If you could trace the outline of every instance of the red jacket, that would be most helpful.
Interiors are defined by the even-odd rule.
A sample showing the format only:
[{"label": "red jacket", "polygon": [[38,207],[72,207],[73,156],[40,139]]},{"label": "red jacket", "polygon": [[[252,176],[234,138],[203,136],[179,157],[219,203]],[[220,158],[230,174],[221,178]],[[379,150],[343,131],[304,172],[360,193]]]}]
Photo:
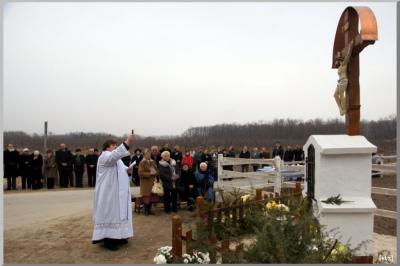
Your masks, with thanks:
[{"label": "red jacket", "polygon": [[193,160],[192,156],[188,155],[185,154],[181,162],[181,166],[184,166],[182,165],[186,164],[190,167],[188,168],[191,169],[193,164]]}]

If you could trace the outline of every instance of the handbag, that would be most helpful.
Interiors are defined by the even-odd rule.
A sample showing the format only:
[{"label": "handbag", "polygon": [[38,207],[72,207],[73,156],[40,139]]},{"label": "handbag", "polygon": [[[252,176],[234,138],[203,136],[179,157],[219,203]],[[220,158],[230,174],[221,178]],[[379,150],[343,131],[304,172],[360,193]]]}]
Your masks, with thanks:
[{"label": "handbag", "polygon": [[152,193],[153,193],[159,196],[163,196],[164,194],[163,186],[162,186],[161,182],[160,182],[156,180],[155,180],[153,185],[152,188]]}]

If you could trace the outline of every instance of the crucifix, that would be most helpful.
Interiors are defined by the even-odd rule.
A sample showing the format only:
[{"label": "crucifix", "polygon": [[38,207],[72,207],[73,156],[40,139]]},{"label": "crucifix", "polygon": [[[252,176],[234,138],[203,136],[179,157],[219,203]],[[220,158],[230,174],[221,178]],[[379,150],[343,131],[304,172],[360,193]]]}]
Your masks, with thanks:
[{"label": "crucifix", "polygon": [[[351,136],[354,135],[360,135],[360,96],[359,73],[359,53],[367,46],[374,43],[378,38],[377,24],[374,12],[368,7],[347,7],[343,12],[339,21],[336,32],[333,50],[333,57],[332,68],[338,68],[339,79],[335,94],[335,98],[339,107],[341,115],[345,115],[346,121],[346,133]],[[361,30],[359,31],[359,25]]]}]

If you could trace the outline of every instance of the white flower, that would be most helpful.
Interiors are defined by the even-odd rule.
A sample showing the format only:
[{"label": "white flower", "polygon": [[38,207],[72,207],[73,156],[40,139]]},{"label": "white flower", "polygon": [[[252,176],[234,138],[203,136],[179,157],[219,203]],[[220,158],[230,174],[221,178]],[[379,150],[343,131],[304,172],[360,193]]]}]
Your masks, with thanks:
[{"label": "white flower", "polygon": [[167,262],[167,261],[164,255],[160,254],[161,255],[157,255],[154,259],[153,261],[157,264],[166,264]]},{"label": "white flower", "polygon": [[189,260],[186,258],[182,261],[186,264],[188,264]]}]

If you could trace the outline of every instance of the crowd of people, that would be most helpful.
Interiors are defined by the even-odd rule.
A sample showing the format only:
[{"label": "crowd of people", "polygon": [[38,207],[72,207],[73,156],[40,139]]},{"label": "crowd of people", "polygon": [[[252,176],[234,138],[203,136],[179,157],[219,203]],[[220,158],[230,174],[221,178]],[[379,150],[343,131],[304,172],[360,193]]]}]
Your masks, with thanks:
[{"label": "crowd of people", "polygon": [[21,152],[17,151],[12,144],[8,144],[7,148],[5,149],[3,158],[4,162],[4,178],[7,178],[7,190],[17,190],[16,182],[17,177],[21,177],[22,189],[40,189],[44,187],[52,190],[56,185],[62,188],[73,187],[83,187],[83,175],[86,169],[89,187],[94,187],[96,182],[96,169],[99,152],[97,149],[89,149],[87,155],[83,155],[81,149],[76,149],[74,155],[63,142],[55,153],[52,149],[47,149],[45,157],[37,150],[31,152],[28,148],[24,148]]},{"label": "crowd of people", "polygon": [[[213,201],[213,183],[218,179],[217,164],[218,154],[228,157],[263,159],[273,158],[278,155],[285,161],[304,161],[304,153],[302,149],[298,144],[293,150],[289,144],[285,151],[278,141],[270,151],[264,146],[259,150],[256,146],[250,151],[245,145],[239,153],[231,146],[227,148],[222,147],[210,148],[199,147],[195,150],[191,149],[182,149],[177,145],[171,150],[166,142],[161,148],[156,145],[143,149],[137,148],[132,155],[125,156],[121,160],[127,167],[132,166],[129,173],[133,185],[140,186],[141,195],[145,206],[144,211],[146,215],[152,214],[151,208],[152,204],[159,201],[158,197],[151,192],[154,181],[161,181],[164,191],[163,199],[165,212],[169,213],[177,211],[178,200],[187,201],[189,210],[194,209],[195,199],[198,195],[202,195],[209,201]],[[10,143],[4,151],[4,176],[7,180],[7,190],[16,190],[16,178],[20,175],[22,183],[22,189],[38,189],[46,187],[52,189],[57,186],[61,188],[76,187],[83,187],[83,175],[86,170],[88,181],[88,186],[93,188],[96,184],[96,175],[97,163],[100,153],[96,148],[90,148],[85,156],[78,147],[73,154],[62,142],[56,152],[49,148],[44,157],[36,149],[32,154],[28,148],[25,148],[19,153]],[[258,164],[252,165],[242,165],[241,171],[248,172],[250,167],[254,171],[263,166]],[[233,170],[233,166],[223,166],[224,170]]]}]

